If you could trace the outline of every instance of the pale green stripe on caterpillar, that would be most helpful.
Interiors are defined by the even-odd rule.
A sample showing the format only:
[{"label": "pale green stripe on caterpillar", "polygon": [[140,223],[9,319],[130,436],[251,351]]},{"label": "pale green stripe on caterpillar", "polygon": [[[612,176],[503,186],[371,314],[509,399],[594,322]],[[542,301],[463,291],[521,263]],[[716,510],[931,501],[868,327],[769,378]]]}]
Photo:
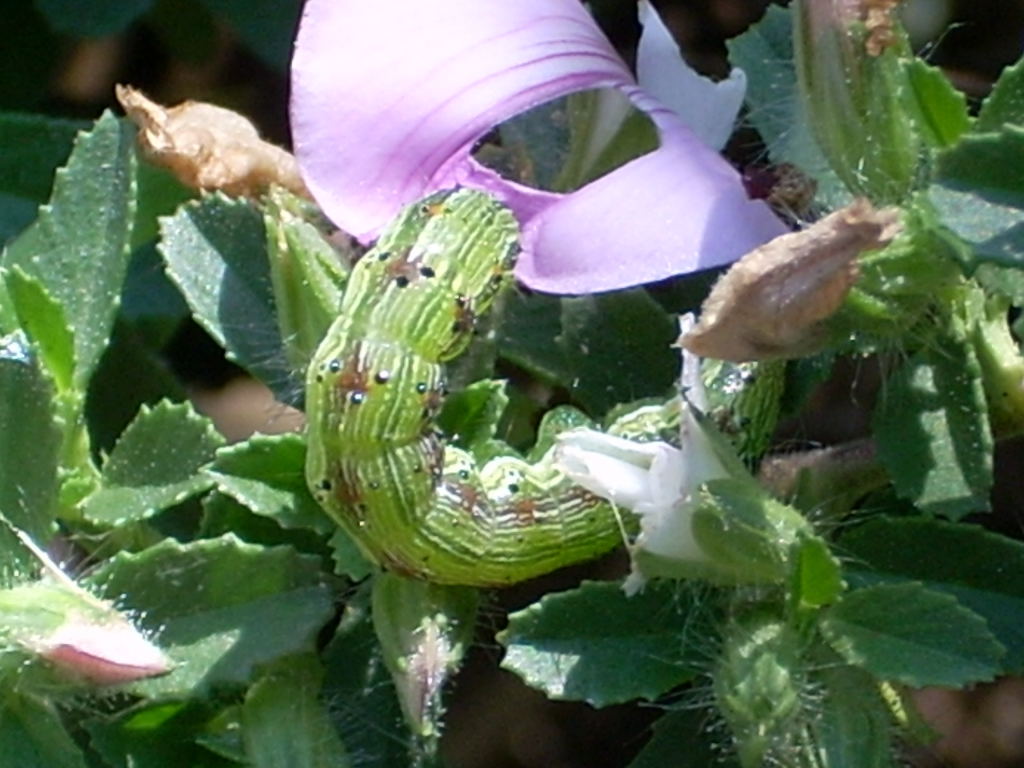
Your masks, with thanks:
[{"label": "pale green stripe on caterpillar", "polygon": [[[316,499],[376,563],[397,572],[441,583],[489,586],[510,584],[602,554],[622,541],[622,526],[610,504],[570,482],[553,464],[551,450],[532,464],[516,457],[497,457],[478,468],[470,453],[444,445],[433,424],[446,391],[441,363],[460,353],[469,341],[475,318],[489,308],[499,290],[509,282],[517,246],[518,226],[509,210],[481,192],[459,189],[434,195],[405,209],[352,271],[339,315],[316,352],[308,370],[306,401],[308,428],[307,480]],[[653,440],[679,420],[671,405],[643,408],[619,419],[609,431]]]}]

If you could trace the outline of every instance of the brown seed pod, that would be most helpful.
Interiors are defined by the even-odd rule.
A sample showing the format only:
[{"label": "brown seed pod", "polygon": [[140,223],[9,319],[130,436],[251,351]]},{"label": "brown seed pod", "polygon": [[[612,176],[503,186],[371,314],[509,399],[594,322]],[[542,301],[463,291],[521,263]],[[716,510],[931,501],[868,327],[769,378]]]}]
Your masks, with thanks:
[{"label": "brown seed pod", "polygon": [[703,304],[699,323],[680,339],[681,345],[697,355],[739,362],[797,357],[812,353],[822,341],[821,322],[838,310],[858,275],[857,257],[864,251],[881,248],[890,242],[900,230],[899,209],[894,207],[877,210],[866,200],[860,199],[822,219],[804,230],[780,236],[747,254],[720,278]]},{"label": "brown seed pod", "polygon": [[116,85],[116,95],[127,115],[139,127],[138,142],[141,152],[148,160],[169,170],[186,186],[208,191],[219,190],[234,196],[260,196],[274,183],[298,195],[309,197],[293,156],[281,148],[262,140],[250,121],[236,112],[207,103],[188,101],[168,109],[150,100],[139,91],[128,86]]}]

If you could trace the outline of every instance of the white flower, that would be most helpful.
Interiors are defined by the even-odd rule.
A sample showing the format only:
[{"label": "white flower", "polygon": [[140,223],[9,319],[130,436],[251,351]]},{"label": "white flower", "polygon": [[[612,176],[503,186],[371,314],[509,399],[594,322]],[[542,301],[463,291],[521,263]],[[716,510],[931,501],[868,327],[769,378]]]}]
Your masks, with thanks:
[{"label": "white flower", "polygon": [[[661,442],[639,442],[589,429],[570,430],[557,438],[556,463],[577,484],[623,508],[630,510],[640,518],[640,532],[631,549],[632,572],[623,586],[628,595],[639,591],[651,575],[666,575],[663,565],[675,563],[689,565],[709,562],[694,535],[692,525],[701,486],[711,480],[731,476],[698,418],[693,401],[703,404],[705,398],[699,370],[699,358],[683,350],[682,384],[684,391],[680,448]],[[689,314],[680,319],[684,333],[694,322]]]}]

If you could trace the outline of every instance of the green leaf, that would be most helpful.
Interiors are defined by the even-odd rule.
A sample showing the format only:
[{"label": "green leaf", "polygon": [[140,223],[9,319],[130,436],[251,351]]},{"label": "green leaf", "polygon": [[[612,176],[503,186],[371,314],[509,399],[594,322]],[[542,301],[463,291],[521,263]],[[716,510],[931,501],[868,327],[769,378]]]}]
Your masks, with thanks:
[{"label": "green leaf", "polygon": [[171,215],[179,206],[195,196],[196,192],[182,183],[168,170],[147,162],[141,162],[137,168],[138,199],[135,223],[133,229],[132,246],[133,250],[156,239],[159,233],[158,217],[166,215]]},{"label": "green leaf", "polygon": [[[549,149],[548,155],[563,161],[551,185],[539,184],[533,185],[562,192],[575,190],[638,157],[658,148],[658,130],[648,115],[632,105],[621,92],[610,89],[601,89],[573,93],[564,98],[564,104],[555,103],[556,108],[549,118],[554,124],[568,122],[569,133],[568,150],[564,160]],[[608,121],[602,116],[618,112],[624,115],[610,136]],[[556,135],[550,135],[548,143],[561,148],[567,143]],[[502,127],[503,147],[506,139],[506,122]],[[526,141],[525,150],[530,151],[532,142]],[[536,150],[530,153],[530,158],[536,160]]]},{"label": "green leaf", "polygon": [[356,582],[361,581],[377,571],[377,566],[365,555],[353,539],[342,528],[337,527],[329,542],[332,550],[332,558],[334,562],[334,572],[339,575],[343,575]]},{"label": "green leaf", "polygon": [[82,3],[77,0],[35,0],[35,5],[45,16],[54,29],[67,34],[83,37],[102,37],[115,34],[123,30],[128,24],[148,10],[154,0],[91,0],[87,3]]},{"label": "green leaf", "polygon": [[499,332],[499,349],[502,356],[551,382],[563,385],[574,399],[593,414],[601,414],[619,403],[651,396],[661,396],[669,389],[678,373],[678,353],[671,348],[679,332],[670,316],[642,289],[555,300],[546,296],[513,296],[508,303]]},{"label": "green leaf", "polygon": [[817,608],[834,602],[840,595],[844,588],[840,563],[832,553],[825,541],[815,536],[809,536],[800,540],[797,546],[797,561],[794,575],[796,581],[792,593],[802,608]]},{"label": "green leaf", "polygon": [[993,443],[979,365],[975,353],[958,328],[907,360],[889,379],[873,419],[879,457],[899,495],[927,511],[953,518],[987,508],[992,481],[992,457]]},{"label": "green leaf", "polygon": [[498,328],[499,338],[499,350],[501,355],[546,381],[554,383],[568,380],[571,375],[558,341],[561,323],[561,299],[543,294],[528,295],[520,292],[509,292],[502,309],[503,315]]},{"label": "green leaf", "polygon": [[181,701],[148,702],[108,717],[99,717],[86,721],[84,725],[91,737],[91,744],[108,765],[117,768],[166,768],[170,766],[188,766],[192,768],[230,768],[238,764],[218,756],[198,745],[195,740],[203,733],[210,714],[208,708],[197,702]]},{"label": "green leaf", "polygon": [[652,700],[676,686],[693,678],[697,671],[694,649],[687,647],[686,627],[698,605],[695,599],[670,582],[651,583],[642,594],[627,598],[618,583],[588,582],[576,590],[548,595],[529,607],[510,615],[508,627],[497,636],[507,649],[501,666],[517,674],[530,686],[540,689],[551,699],[581,700],[598,707],[639,698]]},{"label": "green leaf", "polygon": [[15,332],[0,339],[0,510],[7,520],[28,534],[37,542],[47,542],[52,534],[57,509],[58,475],[61,435],[54,419],[52,386],[42,372],[23,335]]},{"label": "green leaf", "polygon": [[921,59],[914,57],[905,59],[900,62],[909,84],[910,112],[922,134],[931,145],[938,148],[952,146],[971,127],[965,95],[955,88],[939,68],[931,66]]},{"label": "green leaf", "polygon": [[215,754],[229,759],[238,764],[246,764],[246,759],[242,736],[241,704],[227,706],[209,721],[205,725],[202,732],[195,739],[196,743],[208,749]]},{"label": "green leaf", "polygon": [[297,389],[286,359],[277,322],[267,257],[263,217],[251,202],[240,200],[231,200],[218,193],[184,205],[172,216],[161,219],[161,242],[159,248],[165,259],[169,275],[184,295],[196,319],[227,352],[229,356],[269,385],[279,397],[294,396]]},{"label": "green leaf", "polygon": [[305,478],[306,443],[304,435],[288,433],[277,435],[257,435],[246,441],[219,450],[213,466],[208,473],[214,480],[219,490],[236,500],[257,514],[269,517],[285,528],[305,527],[322,534],[333,532],[335,526],[309,493]]},{"label": "green leaf", "polygon": [[20,327],[24,329],[38,351],[41,360],[59,392],[67,392],[72,388],[75,360],[73,331],[67,325],[62,306],[54,300],[41,283],[17,266],[5,273],[5,286],[18,318]]},{"label": "green leaf", "polygon": [[984,619],[962,605],[951,595],[930,590],[918,583],[874,585],[851,592],[823,615],[820,625],[822,633],[834,649],[850,663],[862,667],[880,679],[898,682],[917,687],[929,685],[959,687],[976,682],[991,680],[999,673],[1005,649],[991,634]]},{"label": "green leaf", "polygon": [[339,252],[326,238],[322,231],[310,221],[309,203],[280,188],[273,188],[266,201],[264,217],[271,276],[281,335],[286,342],[286,351],[293,366],[304,369],[339,311],[349,271]]},{"label": "green leaf", "polygon": [[975,132],[997,131],[1005,124],[1024,125],[1024,59],[1020,59],[1014,64],[1004,69],[989,95],[983,103],[974,126]]},{"label": "green leaf", "polygon": [[814,717],[811,722],[810,740],[817,752],[824,756],[820,764],[835,768],[895,768],[892,744],[892,725],[890,713],[879,692],[878,681],[865,671],[856,667],[836,663],[831,656],[815,670],[816,682],[821,686],[822,694],[816,702]]},{"label": "green leaf", "polygon": [[827,208],[835,208],[849,202],[850,197],[843,184],[830,168],[813,135],[797,91],[797,77],[794,62],[792,40],[793,35],[790,9],[770,4],[763,18],[744,33],[727,42],[730,62],[747,73],[748,85],[745,101],[748,108],[748,119],[767,144],[770,158],[776,164],[791,163],[818,182],[817,199]]},{"label": "green leaf", "polygon": [[286,655],[311,651],[320,630],[333,612],[332,595],[323,584],[319,558],[300,554],[289,547],[266,548],[241,542],[229,535],[184,545],[169,539],[138,554],[118,554],[90,575],[89,580],[104,595],[142,617],[141,625],[156,633],[158,643],[177,665],[169,675],[131,685],[131,690],[144,695],[185,695],[221,684],[245,684],[257,666]]},{"label": "green leaf", "polygon": [[213,482],[199,470],[213,459],[215,452],[224,442],[208,418],[198,415],[188,403],[177,404],[163,401],[153,408],[143,406],[135,420],[124,431],[102,469],[101,487],[85,500],[83,510],[85,517],[96,524],[107,526],[118,526],[145,519],[207,489]]},{"label": "green leaf", "polygon": [[253,513],[250,509],[230,496],[215,490],[203,498],[203,515],[200,527],[199,538],[214,538],[230,533],[249,543],[270,546],[288,545],[301,552],[320,556],[327,562],[331,555],[331,550],[321,535],[308,528],[283,528],[275,519]]},{"label": "green leaf", "polygon": [[136,196],[134,143],[131,128],[106,112],[88,133],[78,134],[68,165],[57,171],[51,201],[40,209],[38,221],[9,245],[3,256],[3,265],[9,268],[17,266],[36,279],[63,308],[68,325],[75,330],[75,380],[79,389],[84,389],[90,375],[108,342],[127,267]]},{"label": "green leaf", "polygon": [[944,223],[973,248],[975,260],[1019,267],[1024,263],[1024,126],[1006,126],[998,132],[966,135],[956,145],[939,156],[935,183],[930,190],[930,196]]},{"label": "green leaf", "polygon": [[247,693],[242,709],[243,738],[247,755],[253,768],[346,768],[351,765],[344,747],[330,720],[324,703],[319,696],[324,671],[314,655],[301,655],[283,659],[271,665]]},{"label": "green leaf", "polygon": [[476,447],[495,437],[498,424],[510,399],[506,393],[506,381],[486,379],[473,383],[463,390],[447,398],[438,421],[439,426],[454,444],[471,451]]},{"label": "green leaf", "polygon": [[987,531],[981,527],[920,518],[879,518],[850,530],[840,541],[841,550],[850,563],[845,572],[854,584],[897,583],[910,579],[923,582],[927,588],[952,594],[965,606],[986,619],[993,634],[1008,650],[1004,663],[1007,674],[1020,674],[1024,669],[1024,581],[1019,577],[1024,571],[1024,543]]},{"label": "green leaf", "polygon": [[358,756],[360,764],[367,766],[404,766],[409,764],[413,750],[390,675],[386,667],[369,614],[369,590],[368,585],[350,597],[335,635],[323,653],[325,668],[323,695],[331,704],[331,716],[350,754]]},{"label": "green leaf", "polygon": [[30,696],[12,689],[5,692],[0,703],[0,744],[3,748],[0,758],[0,768],[85,768],[86,762],[80,749],[65,729],[57,709],[50,700]]},{"label": "green leaf", "polygon": [[685,708],[665,713],[654,723],[650,740],[627,768],[695,768],[707,766],[717,768],[739,768],[733,754],[723,754],[717,742],[721,735],[709,731],[708,722],[712,716],[705,710],[694,708]]},{"label": "green leaf", "polygon": [[[142,405],[154,405],[164,399],[181,402],[186,399],[187,393],[170,368],[166,359],[143,338],[136,327],[119,321],[115,326],[110,344],[90,380],[86,403],[86,415],[93,451],[110,451],[123,431],[137,415]],[[124,371],[132,371],[132,376],[125,376]]]}]

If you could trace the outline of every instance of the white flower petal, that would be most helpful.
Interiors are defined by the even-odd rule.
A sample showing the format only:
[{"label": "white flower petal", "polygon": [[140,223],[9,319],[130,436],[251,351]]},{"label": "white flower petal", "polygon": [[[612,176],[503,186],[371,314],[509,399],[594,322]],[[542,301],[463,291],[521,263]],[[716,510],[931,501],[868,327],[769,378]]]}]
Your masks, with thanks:
[{"label": "white flower petal", "polygon": [[746,77],[742,70],[734,68],[727,79],[716,82],[698,73],[689,66],[680,54],[677,44],[651,3],[646,0],[639,0],[638,17],[643,28],[637,49],[637,77],[641,87],[675,112],[688,127],[709,147],[718,150],[724,147],[732,133],[736,119],[745,97]]}]

